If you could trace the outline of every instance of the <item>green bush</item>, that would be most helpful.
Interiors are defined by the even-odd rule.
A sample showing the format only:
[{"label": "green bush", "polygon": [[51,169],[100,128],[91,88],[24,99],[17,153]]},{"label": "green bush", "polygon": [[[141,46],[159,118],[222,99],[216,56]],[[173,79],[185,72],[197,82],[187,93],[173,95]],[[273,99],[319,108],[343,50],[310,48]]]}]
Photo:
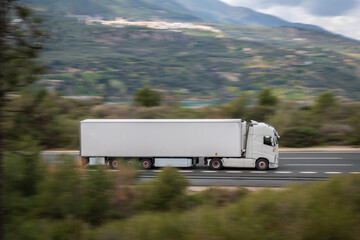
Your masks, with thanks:
[{"label": "green bush", "polygon": [[358,145],[360,145],[360,112],[355,113],[350,119],[350,123],[353,131],[352,134],[352,143]]},{"label": "green bush", "polygon": [[112,222],[101,227],[92,233],[95,239],[154,239],[158,240],[165,239],[251,239],[255,240],[270,239],[276,240],[299,239],[318,239],[322,240],[335,239],[358,239],[360,222],[360,176],[355,174],[350,176],[338,176],[328,181],[316,183],[309,185],[294,185],[283,191],[264,190],[246,195],[234,203],[223,207],[208,205],[182,213],[172,212],[159,213],[155,214],[150,213],[142,214],[125,221]]},{"label": "green bush", "polygon": [[235,190],[222,189],[221,187],[213,187],[206,190],[192,194],[191,193],[188,197],[189,201],[189,206],[192,207],[197,206],[204,205],[223,206],[227,204],[232,203],[239,200],[243,198],[249,194],[249,190],[248,190],[244,188],[239,188]]},{"label": "green bush", "polygon": [[271,89],[267,88],[265,88],[260,92],[258,93],[257,98],[257,105],[260,106],[276,106],[278,102],[278,100],[276,96],[272,93]]},{"label": "green bush", "polygon": [[308,147],[316,145],[319,145],[321,142],[321,136],[315,128],[308,127],[304,127],[298,126],[300,127],[294,127],[288,128],[284,130],[281,136],[280,143],[282,146],[291,147]]},{"label": "green bush", "polygon": [[146,87],[141,89],[136,92],[135,100],[134,100],[137,105],[141,106],[150,107],[159,106],[161,101],[161,97],[160,93],[157,92],[152,90],[148,87]]},{"label": "green bush", "polygon": [[145,188],[149,191],[147,191],[147,195],[139,204],[139,208],[145,210],[159,210],[163,211],[171,209],[184,209],[187,203],[186,199],[186,189],[189,183],[188,179],[178,172],[175,168],[171,167],[165,167],[161,173],[159,174],[157,178],[147,184],[146,184]]},{"label": "green bush", "polygon": [[110,190],[113,188],[111,179],[109,175],[101,165],[86,172],[85,179],[83,194],[81,205],[82,211],[83,220],[95,225],[107,220],[109,218],[111,209],[110,200]]},{"label": "green bush", "polygon": [[41,215],[54,218],[63,218],[69,216],[80,217],[82,212],[81,206],[82,202],[82,185],[83,183],[76,165],[72,156],[62,155],[57,160],[58,162],[53,172],[49,172],[45,180],[40,186],[40,193],[38,197],[39,210]]}]

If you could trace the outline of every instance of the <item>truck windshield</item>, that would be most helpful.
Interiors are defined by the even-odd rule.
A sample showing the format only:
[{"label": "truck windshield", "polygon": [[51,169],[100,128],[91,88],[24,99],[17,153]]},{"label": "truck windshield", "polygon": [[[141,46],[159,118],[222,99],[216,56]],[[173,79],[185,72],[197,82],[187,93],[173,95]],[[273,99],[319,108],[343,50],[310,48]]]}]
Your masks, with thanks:
[{"label": "truck windshield", "polygon": [[275,129],[274,130],[274,140],[275,146],[278,145],[279,141],[278,143],[278,138],[280,138],[280,137]]},{"label": "truck windshield", "polygon": [[274,142],[275,146],[278,145],[278,139],[276,135],[274,137]]}]

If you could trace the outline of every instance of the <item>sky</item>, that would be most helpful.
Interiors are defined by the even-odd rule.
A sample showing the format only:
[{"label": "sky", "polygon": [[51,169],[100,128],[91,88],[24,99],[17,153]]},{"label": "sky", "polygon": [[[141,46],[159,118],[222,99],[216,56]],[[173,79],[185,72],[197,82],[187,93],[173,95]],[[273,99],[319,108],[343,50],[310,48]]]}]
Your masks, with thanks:
[{"label": "sky", "polygon": [[331,32],[341,34],[348,37],[360,40],[360,0],[220,0],[231,5],[238,6],[247,7],[259,12],[270,14],[291,22],[297,22],[311,24],[319,26]]}]

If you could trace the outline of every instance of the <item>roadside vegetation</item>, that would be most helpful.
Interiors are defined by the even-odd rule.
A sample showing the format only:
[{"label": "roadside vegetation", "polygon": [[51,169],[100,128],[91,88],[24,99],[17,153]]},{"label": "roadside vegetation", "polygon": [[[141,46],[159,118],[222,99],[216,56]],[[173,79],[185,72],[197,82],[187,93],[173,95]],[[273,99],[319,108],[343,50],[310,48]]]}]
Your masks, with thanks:
[{"label": "roadside vegetation", "polygon": [[7,116],[4,127],[7,138],[11,146],[15,142],[27,139],[35,140],[44,149],[78,149],[79,140],[79,121],[89,118],[165,119],[174,118],[186,119],[217,118],[240,118],[248,121],[253,120],[266,122],[275,127],[280,135],[280,146],[293,147],[306,147],[324,145],[360,145],[359,123],[360,109],[360,104],[353,103],[343,103],[330,92],[325,92],[319,95],[313,104],[307,105],[299,105],[295,103],[278,99],[271,89],[265,89],[256,95],[245,93],[239,96],[235,101],[219,106],[208,106],[194,109],[184,108],[174,99],[166,96],[161,96],[158,92],[145,88],[138,91],[132,104],[106,104],[99,100],[80,100],[66,99],[59,95],[49,93],[44,90],[28,90],[21,92],[20,96],[13,98],[6,107]]},{"label": "roadside vegetation", "polygon": [[61,156],[55,166],[47,165],[40,161],[38,153],[34,152],[26,157],[7,155],[5,163],[5,239],[132,239],[151,239],[291,239],[359,239],[360,215],[360,175],[338,176],[327,181],[306,185],[294,185],[283,191],[267,190],[252,192],[242,188],[234,190],[226,190],[216,187],[196,193],[187,193],[188,180],[174,168],[167,167],[153,180],[143,183],[134,183],[137,173],[135,169],[122,166],[119,171],[106,171],[104,167],[85,169],[76,164],[71,156]]}]

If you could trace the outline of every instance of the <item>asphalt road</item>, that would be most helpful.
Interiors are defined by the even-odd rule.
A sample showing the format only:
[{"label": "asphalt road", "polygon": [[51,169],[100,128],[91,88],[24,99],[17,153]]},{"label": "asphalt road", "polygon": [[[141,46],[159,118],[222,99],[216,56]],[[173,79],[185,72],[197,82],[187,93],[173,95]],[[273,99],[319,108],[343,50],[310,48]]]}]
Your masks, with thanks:
[{"label": "asphalt road", "polygon": [[[219,171],[209,170],[207,167],[200,164],[195,168],[180,168],[179,171],[187,177],[191,181],[191,185],[196,186],[210,186],[214,185],[231,186],[264,187],[282,187],[294,182],[303,183],[326,180],[329,177],[340,174],[360,174],[360,150],[358,151],[298,151],[280,152],[279,160],[280,164],[279,168],[266,171],[258,171],[254,169],[236,168],[225,168]],[[147,170],[141,170],[140,180],[145,181],[154,178],[161,170],[161,168]],[[44,152],[43,157],[51,162],[55,161],[57,153],[51,153]],[[74,152],[72,155],[76,156],[79,154]]]}]

